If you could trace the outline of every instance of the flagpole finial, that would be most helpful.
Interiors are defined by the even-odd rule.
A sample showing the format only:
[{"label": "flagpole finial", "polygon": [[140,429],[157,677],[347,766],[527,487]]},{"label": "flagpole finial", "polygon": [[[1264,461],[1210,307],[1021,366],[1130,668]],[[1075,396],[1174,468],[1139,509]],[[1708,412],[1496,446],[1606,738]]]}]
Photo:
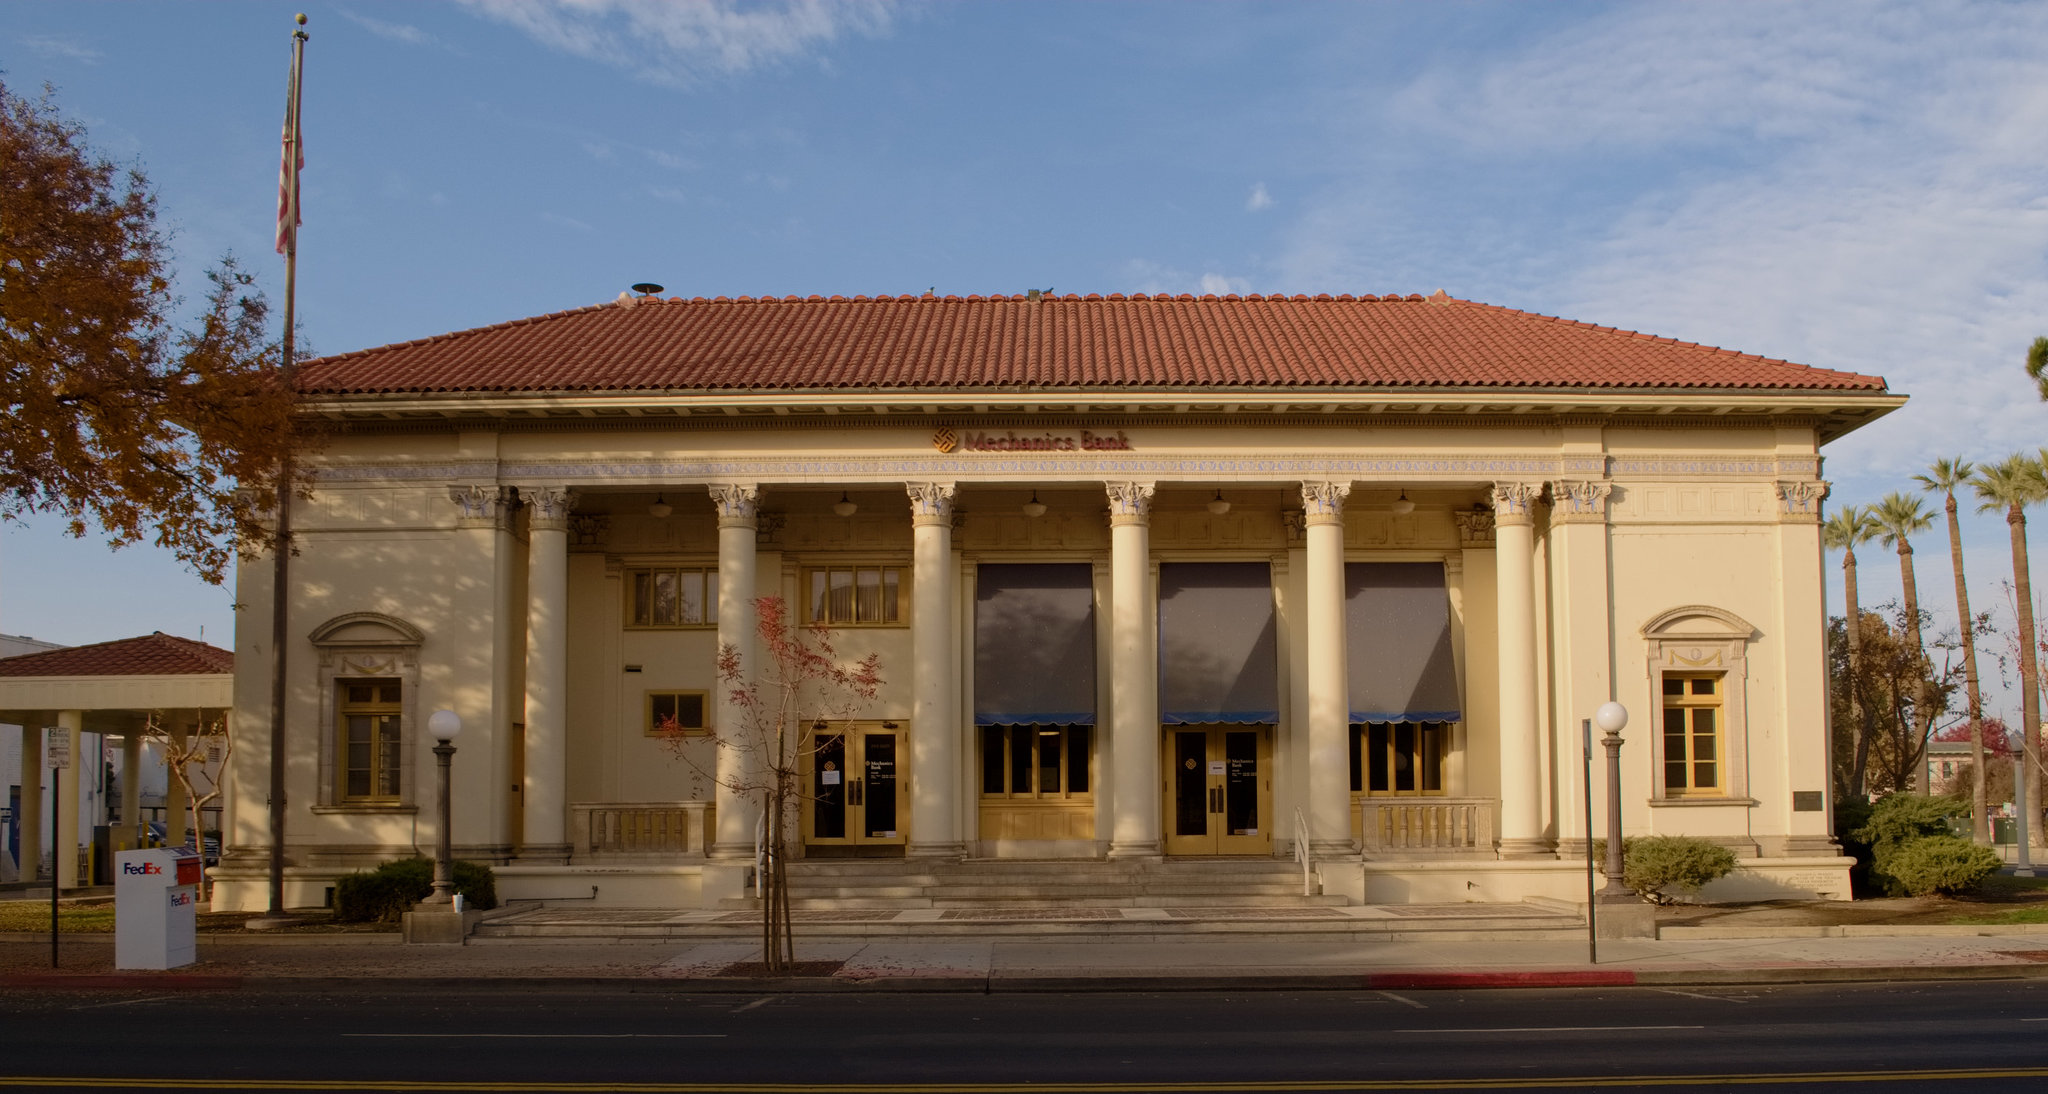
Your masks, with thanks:
[{"label": "flagpole finial", "polygon": [[296,15],[295,20],[298,25],[303,26],[307,24],[307,17],[305,13],[301,12]]}]

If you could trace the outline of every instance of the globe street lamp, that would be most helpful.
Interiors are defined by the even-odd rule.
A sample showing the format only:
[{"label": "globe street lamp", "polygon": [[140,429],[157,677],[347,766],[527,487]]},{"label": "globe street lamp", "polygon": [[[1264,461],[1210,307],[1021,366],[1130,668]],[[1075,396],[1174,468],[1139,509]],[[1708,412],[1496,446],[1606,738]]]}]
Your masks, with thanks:
[{"label": "globe street lamp", "polygon": [[[1587,925],[1590,963],[1598,963],[1597,942],[1598,934],[1596,904],[1625,901],[1629,894],[1622,880],[1623,869],[1620,806],[1619,750],[1623,741],[1618,732],[1627,725],[1628,711],[1619,702],[1610,701],[1599,707],[1592,718],[1582,720],[1582,754],[1584,773],[1587,851],[1586,858]],[[1608,755],[1606,864],[1607,885],[1595,895],[1592,826],[1593,815],[1592,760],[1592,727],[1596,722],[1605,732],[1602,742]]]},{"label": "globe street lamp", "polygon": [[423,903],[435,905],[451,904],[454,892],[452,876],[450,777],[451,760],[456,750],[451,741],[459,734],[462,725],[460,716],[450,709],[435,711],[428,719],[428,732],[436,741],[433,751],[437,758],[439,777],[439,817],[437,851],[434,869],[433,891]]}]

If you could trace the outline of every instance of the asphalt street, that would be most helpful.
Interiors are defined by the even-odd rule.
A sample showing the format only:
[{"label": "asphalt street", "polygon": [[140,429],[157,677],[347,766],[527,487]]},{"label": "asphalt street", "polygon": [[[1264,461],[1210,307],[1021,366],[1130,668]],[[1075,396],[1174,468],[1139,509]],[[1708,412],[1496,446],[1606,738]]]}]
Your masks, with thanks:
[{"label": "asphalt street", "polygon": [[1997,982],[1504,991],[1161,993],[705,995],[652,991],[464,991],[303,995],[280,992],[113,993],[12,991],[0,999],[0,1089],[823,1091],[884,1090],[1300,1091],[1450,1089],[1781,1089],[1840,1084],[1904,1090],[2019,1090],[2048,1088],[2048,982]]}]

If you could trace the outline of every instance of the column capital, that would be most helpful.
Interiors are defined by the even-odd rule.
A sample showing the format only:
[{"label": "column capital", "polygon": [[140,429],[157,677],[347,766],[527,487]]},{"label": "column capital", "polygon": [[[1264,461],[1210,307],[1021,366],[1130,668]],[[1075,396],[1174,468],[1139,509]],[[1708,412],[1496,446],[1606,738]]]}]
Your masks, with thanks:
[{"label": "column capital", "polygon": [[1456,510],[1451,514],[1457,526],[1461,549],[1489,549],[1495,546],[1494,533],[1497,518],[1493,510],[1484,508],[1476,508],[1468,510]]},{"label": "column capital", "polygon": [[1343,505],[1351,487],[1350,482],[1306,481],[1301,484],[1306,525],[1342,524]]},{"label": "column capital", "polygon": [[575,501],[575,491],[563,486],[537,486],[521,490],[521,497],[529,511],[530,529],[536,531],[568,531],[569,517]]},{"label": "column capital", "polygon": [[1613,489],[1613,483],[1602,480],[1556,480],[1550,483],[1553,523],[1605,523],[1608,512],[1608,501]]},{"label": "column capital", "polygon": [[1781,480],[1774,485],[1779,502],[1779,520],[1784,523],[1810,523],[1819,521],[1821,504],[1831,491],[1831,484],[1821,480],[1791,481]]},{"label": "column capital", "polygon": [[510,508],[507,488],[494,485],[453,485],[448,488],[448,496],[458,509],[458,526],[467,528],[486,527],[506,528]]},{"label": "column capital", "polygon": [[582,547],[600,547],[604,545],[608,536],[610,523],[610,516],[606,514],[577,514],[570,518],[571,545]]},{"label": "column capital", "polygon": [[910,500],[914,526],[936,525],[951,528],[953,521],[953,506],[956,489],[955,484],[946,482],[906,482],[905,487]]},{"label": "column capital", "polygon": [[707,486],[717,512],[719,528],[735,527],[757,528],[759,486],[753,483],[715,483]]},{"label": "column capital", "polygon": [[1543,487],[1541,483],[1519,482],[1497,482],[1492,485],[1491,496],[1497,525],[1528,524],[1532,522],[1534,506],[1540,501]]},{"label": "column capital", "polygon": [[1145,524],[1149,522],[1149,512],[1155,489],[1155,483],[1136,481],[1110,481],[1105,483],[1110,509],[1110,521],[1112,525],[1127,524]]}]

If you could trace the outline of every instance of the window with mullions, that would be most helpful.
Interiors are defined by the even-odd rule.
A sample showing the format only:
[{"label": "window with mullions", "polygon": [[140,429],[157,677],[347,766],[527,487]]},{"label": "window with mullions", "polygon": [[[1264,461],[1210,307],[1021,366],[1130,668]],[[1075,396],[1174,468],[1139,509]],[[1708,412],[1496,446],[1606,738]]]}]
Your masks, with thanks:
[{"label": "window with mullions", "polygon": [[629,625],[637,627],[708,627],[717,625],[718,578],[716,569],[704,567],[661,567],[630,570],[628,585],[630,600],[628,614]]},{"label": "window with mullions", "polygon": [[1061,798],[1089,794],[1092,726],[991,725],[982,727],[982,793],[984,797],[1029,798]]},{"label": "window with mullions", "polygon": [[402,685],[397,679],[357,679],[338,681],[339,706],[338,715],[342,737],[341,799],[353,802],[391,802],[400,800]]},{"label": "window with mullions", "polygon": [[708,693],[703,691],[648,691],[645,700],[646,713],[645,732],[647,736],[662,736],[672,733],[688,735],[701,735],[710,732],[707,720]]},{"label": "window with mullions", "polygon": [[1720,757],[1721,674],[1689,674],[1665,673],[1662,678],[1664,792],[1670,797],[1715,796],[1723,793]]},{"label": "window with mullions", "polygon": [[1449,724],[1440,722],[1353,723],[1350,741],[1350,790],[1378,795],[1444,795],[1443,766],[1449,738]]},{"label": "window with mullions", "polygon": [[898,625],[907,619],[907,583],[904,579],[904,566],[845,566],[815,568],[807,573],[806,622],[836,625]]}]

